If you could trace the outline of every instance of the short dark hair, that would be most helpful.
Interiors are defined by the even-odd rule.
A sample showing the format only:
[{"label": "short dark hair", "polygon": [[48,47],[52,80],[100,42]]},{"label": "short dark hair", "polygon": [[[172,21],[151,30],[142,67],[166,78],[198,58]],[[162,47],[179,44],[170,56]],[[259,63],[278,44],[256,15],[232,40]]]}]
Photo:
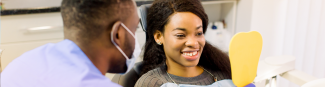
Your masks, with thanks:
[{"label": "short dark hair", "polygon": [[64,27],[65,29],[69,29],[74,26],[77,30],[76,31],[79,35],[75,37],[79,37],[85,39],[83,40],[88,40],[96,38],[101,35],[104,30],[107,29],[111,29],[113,25],[116,21],[121,21],[123,22],[128,17],[127,13],[128,14],[133,11],[132,6],[133,3],[132,0],[63,0],[61,4],[61,14],[63,19]]},{"label": "short dark hair", "polygon": [[[153,69],[161,66],[165,64],[166,59],[165,52],[163,48],[163,45],[159,45],[155,43],[154,34],[156,30],[160,31],[164,33],[166,23],[167,24],[168,24],[170,16],[175,13],[178,12],[190,12],[196,15],[202,20],[203,31],[205,34],[207,27],[208,21],[208,17],[204,10],[204,9],[200,1],[201,0],[155,0],[150,8],[149,8],[147,17],[147,21],[148,25],[146,35],[147,37],[145,45],[145,50],[143,60],[143,67],[141,73],[141,75]],[[224,53],[220,50],[212,45],[210,43],[206,42],[201,56],[198,65],[210,70],[218,72],[220,71],[223,75],[224,79],[231,79],[231,72],[230,61],[228,55]]]}]

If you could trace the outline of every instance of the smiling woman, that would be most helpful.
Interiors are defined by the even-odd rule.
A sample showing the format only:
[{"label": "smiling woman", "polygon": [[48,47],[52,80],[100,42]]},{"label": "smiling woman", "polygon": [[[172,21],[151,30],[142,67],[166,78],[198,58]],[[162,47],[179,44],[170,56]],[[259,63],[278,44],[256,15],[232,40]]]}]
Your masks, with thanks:
[{"label": "smiling woman", "polygon": [[[217,80],[231,79],[231,72],[229,59],[227,55],[215,47],[214,47],[205,40],[204,34],[207,28],[208,18],[199,0],[156,0],[148,10],[147,21],[148,25],[146,33],[147,37],[145,45],[145,50],[143,62],[144,63],[142,73],[143,74],[137,82],[135,86],[138,87],[157,87],[161,86],[166,83],[180,84],[201,85],[211,85]],[[230,84],[234,84],[231,81]]]},{"label": "smiling woman", "polygon": [[[205,44],[205,39],[203,34],[202,21],[199,17],[194,14],[190,12],[177,12],[171,15],[170,17],[170,21],[165,25],[165,30],[163,33],[158,30],[155,31],[154,36],[156,42],[162,42],[163,44],[163,48],[165,52],[166,56],[166,61],[167,65],[174,66],[167,69],[178,68],[177,67],[181,68],[184,66],[189,68],[193,68],[195,67],[192,67],[197,65]],[[194,72],[187,74],[189,75],[183,73],[179,73],[178,69],[175,69],[175,70],[174,74],[178,74],[181,76],[190,77],[197,76],[193,73],[201,74],[203,70],[204,69],[198,68],[200,72]],[[173,71],[170,71],[170,73],[173,73],[174,69]]]}]

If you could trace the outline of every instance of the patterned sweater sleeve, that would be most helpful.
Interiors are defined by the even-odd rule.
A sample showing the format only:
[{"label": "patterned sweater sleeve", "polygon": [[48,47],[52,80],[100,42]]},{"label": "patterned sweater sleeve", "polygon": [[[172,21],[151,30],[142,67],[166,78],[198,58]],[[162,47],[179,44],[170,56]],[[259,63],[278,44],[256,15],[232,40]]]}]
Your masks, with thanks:
[{"label": "patterned sweater sleeve", "polygon": [[155,73],[147,73],[143,75],[138,79],[138,80],[135,85],[135,87],[159,87],[165,82],[161,81],[158,77],[156,77]]}]

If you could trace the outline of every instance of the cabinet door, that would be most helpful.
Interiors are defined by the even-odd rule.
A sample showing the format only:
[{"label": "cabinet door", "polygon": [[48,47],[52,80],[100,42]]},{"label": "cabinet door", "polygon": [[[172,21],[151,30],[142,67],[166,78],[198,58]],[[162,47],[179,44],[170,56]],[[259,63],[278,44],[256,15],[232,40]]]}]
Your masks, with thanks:
[{"label": "cabinet door", "polygon": [[62,18],[60,12],[55,12],[57,13],[49,13],[35,14],[21,15],[1,16],[1,42],[2,44],[9,43],[13,43],[31,41],[36,41],[54,39],[58,39],[63,38],[63,23]]}]

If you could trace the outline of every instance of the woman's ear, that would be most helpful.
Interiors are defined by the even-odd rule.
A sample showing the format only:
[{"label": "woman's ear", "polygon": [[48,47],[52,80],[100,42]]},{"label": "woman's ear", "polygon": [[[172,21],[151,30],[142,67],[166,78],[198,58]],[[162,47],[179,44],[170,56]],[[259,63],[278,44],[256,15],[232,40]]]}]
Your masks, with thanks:
[{"label": "woman's ear", "polygon": [[119,31],[121,26],[121,22],[119,21],[118,21],[114,23],[111,30],[111,35],[109,39],[110,39],[110,42],[112,37],[113,39],[113,40],[118,46],[121,42],[121,34],[117,31]]},{"label": "woman's ear", "polygon": [[161,31],[157,30],[156,30],[154,34],[154,38],[157,44],[160,45],[164,43],[163,40],[163,35]]}]

